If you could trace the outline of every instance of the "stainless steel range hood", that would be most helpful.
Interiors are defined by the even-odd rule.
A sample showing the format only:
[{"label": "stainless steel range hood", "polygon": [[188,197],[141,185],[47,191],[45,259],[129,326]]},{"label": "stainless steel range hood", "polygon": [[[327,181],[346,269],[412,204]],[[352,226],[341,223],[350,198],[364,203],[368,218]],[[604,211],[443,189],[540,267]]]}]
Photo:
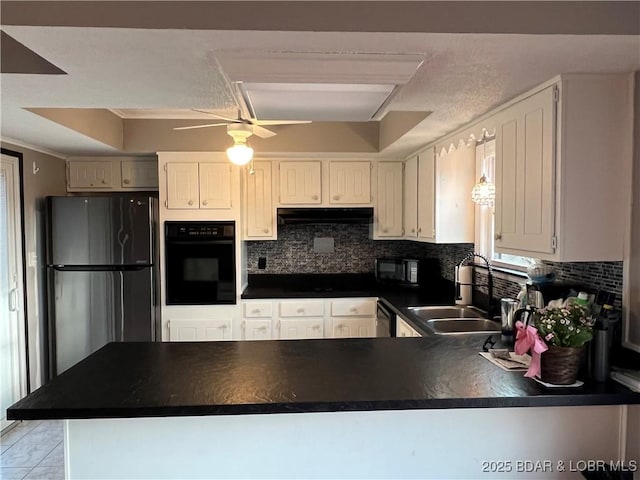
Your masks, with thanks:
[{"label": "stainless steel range hood", "polygon": [[372,223],[373,215],[373,208],[278,208],[277,213],[277,221],[279,225],[288,224],[368,224]]}]

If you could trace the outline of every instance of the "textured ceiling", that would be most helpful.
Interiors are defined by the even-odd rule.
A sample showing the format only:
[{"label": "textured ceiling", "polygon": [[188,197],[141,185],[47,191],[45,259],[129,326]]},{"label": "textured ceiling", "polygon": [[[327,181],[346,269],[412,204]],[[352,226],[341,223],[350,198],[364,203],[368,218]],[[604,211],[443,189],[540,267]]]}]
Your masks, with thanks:
[{"label": "textured ceiling", "polygon": [[113,149],[58,125],[23,109],[40,107],[134,109],[218,109],[235,111],[234,99],[216,60],[217,55],[289,52],[340,53],[406,53],[422,55],[425,60],[411,80],[399,90],[385,109],[399,111],[429,111],[434,113],[381,154],[390,157],[402,157],[477,117],[493,107],[560,73],[591,72],[629,72],[640,69],[640,37],[636,35],[535,35],[502,34],[283,32],[126,29],[104,28],[4,26],[2,30],[68,74],[61,75],[3,74],[1,84],[2,138],[16,140],[67,155],[90,154],[114,154]]}]

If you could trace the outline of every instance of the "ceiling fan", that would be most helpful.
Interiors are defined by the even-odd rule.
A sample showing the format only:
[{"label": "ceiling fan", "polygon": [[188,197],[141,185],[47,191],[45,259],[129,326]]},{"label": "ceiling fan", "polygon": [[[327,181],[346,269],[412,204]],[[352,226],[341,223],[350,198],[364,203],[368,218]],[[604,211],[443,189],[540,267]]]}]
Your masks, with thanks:
[{"label": "ceiling fan", "polygon": [[265,125],[270,126],[312,123],[310,121],[262,120],[258,120],[254,118],[246,118],[242,116],[242,111],[238,109],[238,116],[236,119],[201,110],[193,109],[193,111],[206,114],[223,121],[216,123],[179,127],[175,127],[174,130],[185,130],[223,126],[227,126],[227,133],[234,139],[234,145],[227,149],[227,156],[232,163],[239,165],[245,165],[253,158],[253,149],[246,144],[247,138],[254,134],[261,138],[269,138],[276,135],[277,133],[264,127]]}]

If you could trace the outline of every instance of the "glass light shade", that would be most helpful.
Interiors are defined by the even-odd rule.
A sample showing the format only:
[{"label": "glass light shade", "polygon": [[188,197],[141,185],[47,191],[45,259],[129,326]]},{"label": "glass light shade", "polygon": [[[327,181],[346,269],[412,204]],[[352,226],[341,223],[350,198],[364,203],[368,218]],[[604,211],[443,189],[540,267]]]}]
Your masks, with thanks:
[{"label": "glass light shade", "polygon": [[253,156],[254,150],[250,147],[245,144],[235,144],[234,146],[230,147],[226,150],[227,155],[229,159],[233,164],[241,166],[246,164],[250,162]]},{"label": "glass light shade", "polygon": [[474,202],[479,205],[493,205],[495,198],[495,185],[487,181],[485,176],[483,175],[478,183],[474,185],[471,193],[471,197]]}]

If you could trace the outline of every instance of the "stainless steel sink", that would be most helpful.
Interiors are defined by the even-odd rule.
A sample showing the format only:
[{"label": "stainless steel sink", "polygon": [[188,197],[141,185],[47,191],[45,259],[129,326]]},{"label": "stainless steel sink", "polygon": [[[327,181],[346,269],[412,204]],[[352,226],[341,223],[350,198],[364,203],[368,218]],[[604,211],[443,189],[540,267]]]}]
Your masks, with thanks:
[{"label": "stainless steel sink", "polygon": [[409,307],[408,309],[417,317],[424,320],[439,319],[461,319],[459,318],[470,319],[477,318],[482,319],[485,317],[485,313],[481,310],[472,306],[422,306],[420,307]]},{"label": "stainless steel sink", "polygon": [[483,318],[468,318],[462,317],[460,318],[440,318],[427,320],[425,323],[435,334],[446,335],[479,333],[487,334],[500,332],[500,324],[491,320]]},{"label": "stainless steel sink", "polygon": [[437,335],[474,334],[487,334],[500,332],[501,327],[499,323],[486,318],[486,313],[480,309],[472,306],[421,306],[407,308],[413,315],[416,322],[428,330]]}]

